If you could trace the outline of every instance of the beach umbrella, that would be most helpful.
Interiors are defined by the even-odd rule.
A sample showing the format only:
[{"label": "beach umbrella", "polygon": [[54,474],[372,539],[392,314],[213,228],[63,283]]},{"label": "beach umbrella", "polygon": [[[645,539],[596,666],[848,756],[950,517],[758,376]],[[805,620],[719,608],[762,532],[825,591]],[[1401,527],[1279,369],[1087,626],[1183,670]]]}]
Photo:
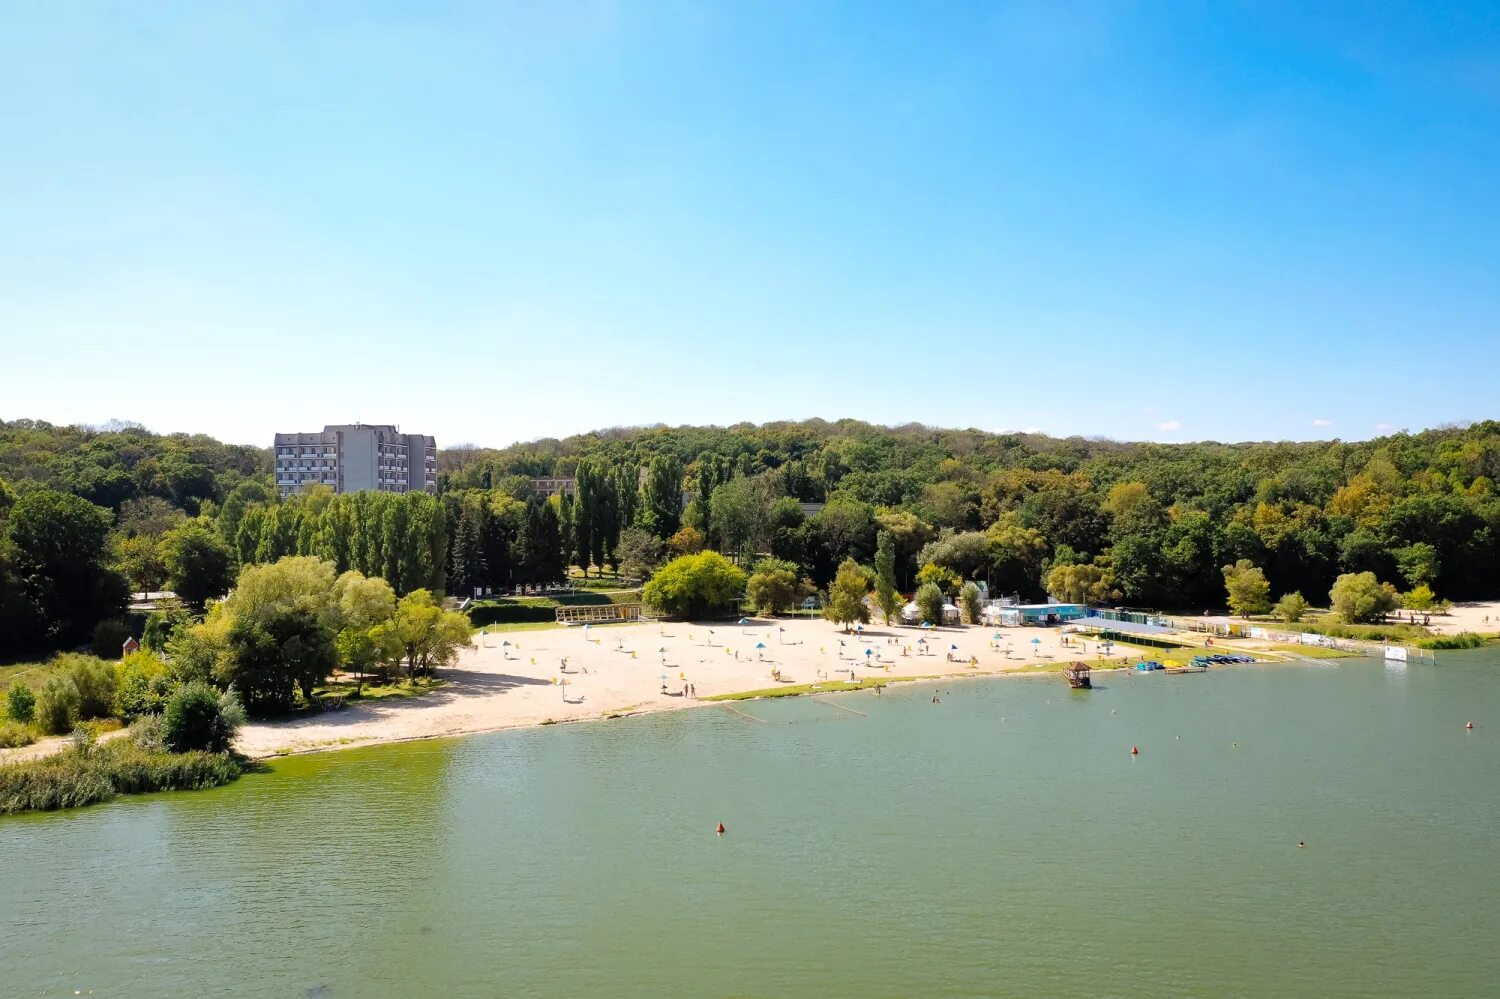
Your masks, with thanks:
[{"label": "beach umbrella", "polygon": [[751,622],[746,618],[742,617],[737,623],[742,626],[747,625]]},{"label": "beach umbrella", "polygon": [[950,644],[950,650],[953,651],[957,651],[959,647],[955,644]]},{"label": "beach umbrella", "polygon": [[664,646],[663,647],[659,647],[658,652],[663,654],[667,651]]},{"label": "beach umbrella", "polygon": [[856,624],[856,632],[861,632],[864,630],[862,624]]},{"label": "beach umbrella", "polygon": [[759,650],[767,648],[765,644],[758,641],[754,647]]},{"label": "beach umbrella", "polygon": [[1036,645],[1040,644],[1040,638],[1034,638],[1030,640],[1032,645]]},{"label": "beach umbrella", "polygon": [[992,639],[997,641],[1002,639],[1002,633],[996,632],[992,637]]},{"label": "beach umbrella", "polygon": [[921,626],[924,629],[931,629],[935,626],[929,621],[924,621]]},{"label": "beach umbrella", "polygon": [[872,649],[866,648],[865,653],[867,659],[873,655]]},{"label": "beach umbrella", "polygon": [[925,637],[920,637],[917,641],[917,645],[926,645],[927,643]]}]

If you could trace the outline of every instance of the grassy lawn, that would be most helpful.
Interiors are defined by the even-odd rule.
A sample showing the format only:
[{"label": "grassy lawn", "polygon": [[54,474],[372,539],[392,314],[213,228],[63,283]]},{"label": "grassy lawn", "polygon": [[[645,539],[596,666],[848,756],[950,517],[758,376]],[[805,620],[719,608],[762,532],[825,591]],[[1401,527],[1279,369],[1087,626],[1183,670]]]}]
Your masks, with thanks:
[{"label": "grassy lawn", "polygon": [[52,669],[51,662],[24,662],[4,665],[0,665],[0,690],[9,687],[14,679],[19,678],[33,689],[39,688]]},{"label": "grassy lawn", "polygon": [[860,690],[902,682],[944,678],[941,674],[918,676],[899,676],[865,677],[857,682],[841,681],[824,681],[806,684],[785,684],[770,688],[702,697],[703,701],[732,701],[802,695],[816,693]]}]

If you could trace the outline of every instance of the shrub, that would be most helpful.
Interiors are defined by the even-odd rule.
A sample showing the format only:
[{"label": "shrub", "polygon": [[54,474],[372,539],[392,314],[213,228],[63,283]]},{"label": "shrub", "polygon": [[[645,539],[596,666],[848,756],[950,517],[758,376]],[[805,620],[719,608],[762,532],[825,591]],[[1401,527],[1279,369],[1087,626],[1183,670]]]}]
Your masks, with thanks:
[{"label": "shrub", "polygon": [[113,714],[116,681],[114,667],[109,663],[95,656],[69,653],[58,656],[53,663],[55,670],[68,676],[72,681],[79,695],[77,719],[107,717]]},{"label": "shrub", "polygon": [[165,752],[164,735],[164,719],[161,713],[139,715],[130,725],[130,739],[137,747],[150,752]]},{"label": "shrub", "polygon": [[231,691],[223,692],[202,683],[187,683],[175,690],[167,702],[162,720],[162,743],[169,751],[178,753],[199,750],[217,753],[228,751],[238,729],[245,721],[245,714],[236,695]]},{"label": "shrub", "polygon": [[1284,622],[1290,624],[1299,622],[1308,610],[1308,603],[1298,590],[1281,596],[1272,609],[1273,613]]},{"label": "shrub", "polygon": [[226,784],[244,772],[241,763],[230,755],[195,752],[180,754],[147,751],[128,741],[121,740],[85,751],[71,748],[47,757],[10,765],[0,765],[0,814],[81,806],[106,800],[119,793],[198,789]]},{"label": "shrub", "polygon": [[29,745],[36,740],[30,726],[14,721],[0,723],[0,748],[15,748]]},{"label": "shrub", "polygon": [[79,717],[80,694],[72,678],[67,674],[53,673],[45,679],[36,697],[34,722],[41,731],[48,734],[61,734],[72,731]]},{"label": "shrub", "polygon": [[143,650],[138,650],[125,657],[116,667],[116,683],[114,713],[128,722],[142,715],[162,712],[173,687],[164,662],[154,654]]},{"label": "shrub", "polygon": [[95,626],[91,643],[93,654],[102,659],[116,659],[121,656],[123,644],[130,635],[129,627],[123,620],[113,619],[106,619],[98,622]]},{"label": "shrub", "polygon": [[28,723],[33,720],[35,713],[35,695],[25,683],[19,679],[15,679],[7,691],[6,704],[6,712],[11,720],[21,723]]}]

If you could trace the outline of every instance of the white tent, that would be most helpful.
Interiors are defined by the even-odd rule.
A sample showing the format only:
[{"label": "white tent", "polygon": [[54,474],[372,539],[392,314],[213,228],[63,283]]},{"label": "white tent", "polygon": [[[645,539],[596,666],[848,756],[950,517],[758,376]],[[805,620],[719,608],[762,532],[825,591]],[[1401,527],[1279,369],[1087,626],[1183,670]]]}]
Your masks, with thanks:
[{"label": "white tent", "polygon": [[913,601],[908,603],[902,608],[901,617],[904,622],[910,624],[918,623],[920,620],[920,610],[917,604]]}]

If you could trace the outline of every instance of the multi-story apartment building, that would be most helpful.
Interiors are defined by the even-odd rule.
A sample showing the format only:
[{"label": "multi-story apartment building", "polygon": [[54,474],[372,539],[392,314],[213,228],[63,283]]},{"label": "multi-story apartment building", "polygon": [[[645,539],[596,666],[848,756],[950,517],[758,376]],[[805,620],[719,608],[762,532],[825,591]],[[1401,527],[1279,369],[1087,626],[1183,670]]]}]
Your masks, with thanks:
[{"label": "multi-story apartment building", "polygon": [[320,433],[276,433],[274,465],[277,486],[282,497],[318,485],[325,485],[340,493],[371,489],[398,493],[436,490],[436,446],[434,437],[416,434],[400,434],[394,425],[329,425]]}]

